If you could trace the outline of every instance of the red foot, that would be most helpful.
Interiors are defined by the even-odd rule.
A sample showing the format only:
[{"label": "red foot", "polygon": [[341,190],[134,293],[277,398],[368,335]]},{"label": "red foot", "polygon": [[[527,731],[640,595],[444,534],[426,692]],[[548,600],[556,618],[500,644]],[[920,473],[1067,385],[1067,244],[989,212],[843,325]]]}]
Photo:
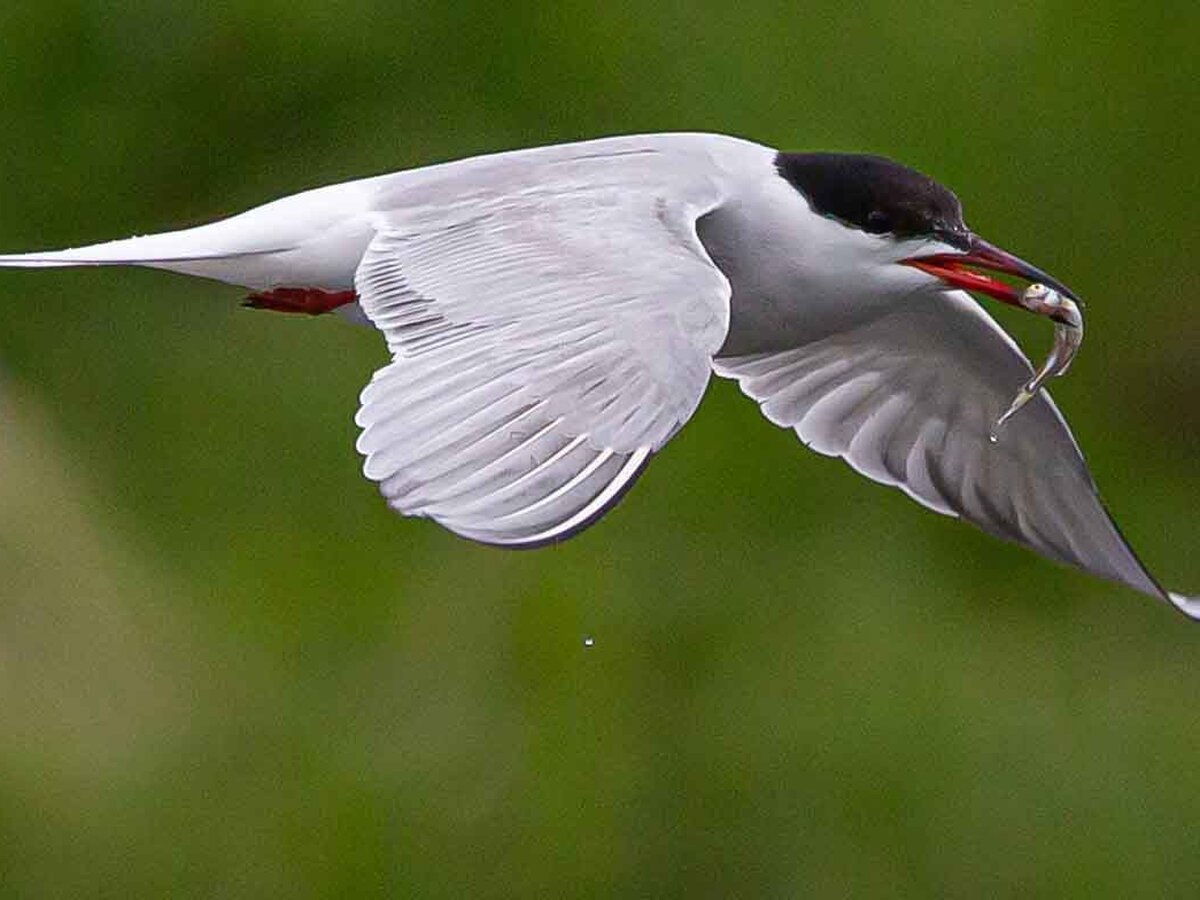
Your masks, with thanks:
[{"label": "red foot", "polygon": [[283,287],[252,294],[244,300],[242,305],[249,308],[264,309],[289,313],[302,313],[314,316],[329,312],[338,307],[355,301],[357,297],[354,291],[330,291],[314,288],[291,288]]}]

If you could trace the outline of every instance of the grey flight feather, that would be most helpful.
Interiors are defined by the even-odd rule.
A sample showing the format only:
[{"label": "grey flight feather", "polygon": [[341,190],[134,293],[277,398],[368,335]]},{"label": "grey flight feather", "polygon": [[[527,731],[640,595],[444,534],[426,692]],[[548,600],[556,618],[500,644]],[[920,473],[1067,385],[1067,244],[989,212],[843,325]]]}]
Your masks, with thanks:
[{"label": "grey flight feather", "polygon": [[857,471],[878,482],[897,487],[933,511],[961,518],[1000,538],[1019,543],[1046,556],[1163,599],[1167,597],[1123,539],[1104,508],[1074,438],[1049,395],[1043,391],[991,441],[988,433],[1008,403],[1013,385],[1025,382],[1033,370],[1027,359],[995,322],[966,293],[950,292],[915,296],[886,314],[830,337],[785,351],[717,359],[716,372],[736,380],[773,423],[794,429],[805,445],[822,454],[841,457]]},{"label": "grey flight feather", "polygon": [[696,238],[695,221],[722,200],[719,186],[705,174],[691,175],[673,152],[620,150],[563,156],[556,160],[507,158],[501,178],[491,179],[493,160],[474,161],[474,170],[444,168],[441,176],[456,182],[450,203],[442,186],[424,181],[407,191],[401,182],[374,219],[377,230],[354,279],[364,312],[385,335],[395,359],[364,390],[358,419],[367,476],[377,481],[389,503],[404,514],[428,516],[464,536],[496,545],[533,545],[563,539],[608,509],[646,462],[691,416],[708,385],[711,358],[729,327],[729,285]]}]

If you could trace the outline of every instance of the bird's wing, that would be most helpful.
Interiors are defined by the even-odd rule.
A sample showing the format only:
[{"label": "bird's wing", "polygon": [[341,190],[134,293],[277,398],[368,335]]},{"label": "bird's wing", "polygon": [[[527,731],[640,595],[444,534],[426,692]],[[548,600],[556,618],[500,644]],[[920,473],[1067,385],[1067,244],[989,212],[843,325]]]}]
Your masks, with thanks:
[{"label": "bird's wing", "polygon": [[964,292],[916,294],[892,312],[840,333],[787,351],[718,358],[713,364],[718,374],[737,379],[743,392],[758,402],[769,421],[793,429],[805,444],[821,454],[841,457],[857,471],[878,482],[897,487],[931,510],[967,520],[992,535],[1021,544],[1049,557],[1173,603],[1190,616],[1200,617],[1198,601],[1165,593],[1143,567],[1106,512],[1077,445],[1058,409],[1044,390],[1001,429],[995,443],[988,438],[995,422],[1033,371],[1026,357],[985,311]]},{"label": "bird's wing", "polygon": [[579,144],[575,151],[509,156],[431,170],[430,182],[406,181],[375,218],[376,235],[356,272],[355,287],[366,315],[384,333],[394,358],[363,391],[358,416],[365,475],[378,482],[390,506],[407,515],[427,516],[467,538],[496,545],[531,546],[564,539],[594,521],[618,499],[649,459],[691,416],[707,386],[713,356],[729,327],[729,285],[696,236],[696,220],[721,202],[722,192],[707,166],[680,153],[620,145],[608,150]]}]

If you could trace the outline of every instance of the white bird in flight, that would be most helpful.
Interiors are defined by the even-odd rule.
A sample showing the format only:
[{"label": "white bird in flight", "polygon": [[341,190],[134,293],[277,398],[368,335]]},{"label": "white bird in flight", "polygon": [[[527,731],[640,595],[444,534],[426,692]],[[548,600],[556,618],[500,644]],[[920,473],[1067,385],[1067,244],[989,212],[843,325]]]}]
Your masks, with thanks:
[{"label": "white bird in flight", "polygon": [[772,423],[794,430],[806,447],[843,460],[868,478],[898,488],[929,509],[969,521],[989,533],[1167,602],[1200,619],[1200,600],[1165,591],[1138,560],[1101,503],[1076,442],[1044,389],[993,437],[994,425],[1034,370],[1017,345],[965,291],[1023,306],[1023,296],[989,271],[1040,282],[1067,299],[1075,295],[1044,272],[980,239],[965,226],[957,196],[924,175],[878,156],[786,152],[717,134],[656,134],[611,138],[482,156],[309,190],[200,227],[63,250],[0,256],[0,267],[137,265],[210,278],[252,289],[249,306],[308,313],[336,310],[380,329],[394,358],[360,394],[358,451],[389,505],[403,515],[428,517],[466,538],[495,546],[530,547],[565,540],[605,514],[695,411],[713,373],[736,380]]}]

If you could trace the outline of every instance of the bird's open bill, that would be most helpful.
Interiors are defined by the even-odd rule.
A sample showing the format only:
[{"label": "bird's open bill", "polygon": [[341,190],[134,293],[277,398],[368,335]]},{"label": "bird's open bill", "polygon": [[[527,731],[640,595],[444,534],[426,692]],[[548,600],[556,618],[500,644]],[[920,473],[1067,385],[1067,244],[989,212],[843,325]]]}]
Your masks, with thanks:
[{"label": "bird's open bill", "polygon": [[[1071,290],[1048,274],[1010,253],[972,235],[966,253],[936,254],[908,259],[905,263],[933,275],[952,286],[985,294],[1001,301],[1050,318],[1055,324],[1055,340],[1048,357],[1032,378],[1021,387],[1008,408],[995,423],[989,438],[995,443],[999,429],[1037,393],[1048,379],[1065,373],[1083,341],[1083,321],[1078,298]],[[1033,281],[1021,294],[1009,284],[989,276],[986,271],[997,272]]]},{"label": "bird's open bill", "polygon": [[928,273],[955,287],[984,294],[1011,305],[1017,306],[1047,315],[1057,321],[1065,321],[1066,317],[1057,309],[1041,309],[1026,305],[1024,295],[1011,285],[990,276],[988,272],[998,273],[1045,285],[1064,297],[1082,305],[1079,299],[1071,289],[1044,271],[972,234],[966,249],[963,253],[941,253],[909,258],[903,262]]}]

